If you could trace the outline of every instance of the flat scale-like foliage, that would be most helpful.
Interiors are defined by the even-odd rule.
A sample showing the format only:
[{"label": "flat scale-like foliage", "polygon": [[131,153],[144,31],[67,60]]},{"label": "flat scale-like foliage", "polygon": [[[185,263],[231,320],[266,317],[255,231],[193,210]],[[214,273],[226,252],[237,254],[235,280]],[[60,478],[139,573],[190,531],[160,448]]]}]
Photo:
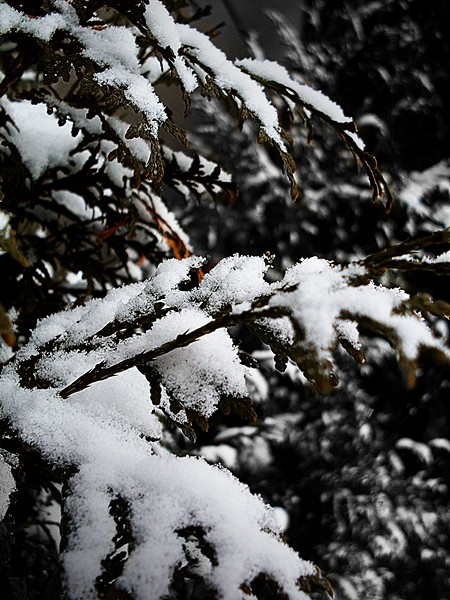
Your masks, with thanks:
[{"label": "flat scale-like foliage", "polygon": [[[249,365],[233,337],[237,325],[259,338],[270,348],[281,371],[291,362],[322,392],[329,392],[340,383],[332,361],[339,345],[361,364],[365,362],[361,331],[388,339],[412,386],[422,352],[448,362],[450,351],[426,324],[425,313],[448,316],[448,305],[379,282],[386,270],[401,268],[448,271],[448,231],[411,242],[341,265],[314,256],[291,265],[277,278],[270,275],[270,256],[232,255],[210,268],[205,259],[193,256],[191,241],[167,206],[171,194],[234,198],[236,192],[228,173],[205,157],[171,149],[169,139],[188,145],[188,136],[176,121],[180,109],[163,99],[175,91],[188,113],[194,93],[206,103],[214,95],[238,120],[252,119],[259,128],[258,141],[275,147],[288,179],[294,201],[299,195],[288,132],[279,123],[282,111],[300,115],[306,123],[316,118],[335,130],[367,174],[374,200],[384,197],[388,211],[394,200],[374,157],[366,152],[351,119],[330,98],[294,79],[277,63],[252,59],[231,61],[201,29],[192,26],[197,15],[186,2],[54,1],[0,4],[1,69],[0,100],[1,248],[2,286],[0,313],[3,366],[0,377],[1,443],[9,455],[1,458],[0,516],[4,516],[14,487],[11,472],[40,474],[47,489],[56,490],[62,507],[61,539],[63,578],[68,598],[169,598],[198,585],[198,597],[224,598],[273,597],[305,598],[315,584],[333,592],[315,565],[300,558],[284,541],[274,512],[228,472],[191,456],[177,457],[167,449],[166,430],[175,426],[193,440],[218,410],[253,422],[257,419],[247,387]],[[436,256],[426,252],[429,247],[443,250]]]}]

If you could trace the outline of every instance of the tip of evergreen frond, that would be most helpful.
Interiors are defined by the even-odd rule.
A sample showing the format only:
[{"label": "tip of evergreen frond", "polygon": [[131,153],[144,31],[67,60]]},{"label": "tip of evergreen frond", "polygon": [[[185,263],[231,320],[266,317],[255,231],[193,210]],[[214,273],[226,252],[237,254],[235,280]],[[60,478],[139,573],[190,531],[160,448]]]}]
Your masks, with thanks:
[{"label": "tip of evergreen frond", "polygon": [[295,178],[296,165],[293,158],[290,153],[280,151],[281,156],[283,163],[284,170],[289,181],[290,185],[290,191],[292,200],[296,203],[299,199],[299,188]]}]

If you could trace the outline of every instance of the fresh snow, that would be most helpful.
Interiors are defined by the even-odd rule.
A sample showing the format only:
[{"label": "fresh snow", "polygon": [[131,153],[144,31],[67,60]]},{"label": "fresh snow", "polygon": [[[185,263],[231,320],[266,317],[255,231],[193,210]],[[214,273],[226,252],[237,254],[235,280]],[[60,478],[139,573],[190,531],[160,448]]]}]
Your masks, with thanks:
[{"label": "fresh snow", "polygon": [[[223,397],[247,400],[250,369],[241,364],[238,349],[220,319],[227,315],[235,323],[251,319],[289,353],[297,343],[320,364],[330,359],[339,339],[360,350],[358,322],[367,318],[386,330],[402,359],[415,361],[424,346],[450,356],[442,341],[434,337],[420,314],[402,314],[399,310],[409,298],[406,292],[369,283],[356,284],[356,278],[366,273],[360,264],[341,267],[318,257],[302,260],[288,269],[281,281],[269,283],[267,261],[261,257],[233,255],[216,264],[197,287],[183,285],[206,261],[198,257],[162,262],[149,280],[109,291],[105,297],[47,317],[37,324],[29,341],[3,368],[0,380],[0,418],[5,419],[22,442],[35,448],[53,467],[74,469],[65,506],[71,526],[63,558],[69,598],[76,600],[92,599],[103,562],[115,549],[116,524],[110,513],[111,502],[120,497],[130,505],[129,519],[134,541],[117,584],[138,600],[156,600],[168,595],[173,569],[185,563],[188,552],[201,556],[202,575],[223,600],[243,597],[241,586],[263,572],[272,577],[292,599],[307,600],[297,586],[298,577],[315,574],[315,567],[302,559],[282,541],[281,531],[286,522],[281,508],[277,514],[225,469],[209,466],[203,458],[172,456],[162,444],[162,412],[180,425],[187,425],[192,411],[202,418],[213,416]],[[188,25],[176,23],[160,0],[148,0],[144,27],[166,51],[162,69],[174,69],[186,92],[192,92],[209,77],[253,114],[266,134],[284,153],[285,147],[276,109],[255,77],[270,80],[288,88],[299,101],[341,126],[352,121],[326,95],[291,78],[284,68],[270,61],[249,59],[231,62],[206,35]],[[112,25],[97,29],[80,26],[73,6],[65,0],[53,0],[58,12],[34,19],[5,4],[0,4],[0,35],[17,30],[48,43],[59,29],[80,42],[82,55],[95,63],[97,83],[121,90],[131,107],[145,117],[151,135],[156,137],[168,114],[152,83],[157,76],[154,64],[140,62],[136,37],[144,31]],[[2,98],[1,105],[17,126],[8,126],[8,141],[16,148],[34,181],[51,168],[63,168],[74,175],[88,156],[76,150],[84,135],[102,136],[103,125],[99,118],[88,119],[88,113],[52,99],[48,105],[69,120],[61,127],[56,116],[47,114],[46,106]],[[189,241],[162,199],[142,188],[135,192],[124,188],[124,195],[131,197],[144,224],[148,208],[189,247]],[[422,195],[449,175],[447,162],[413,176],[400,198],[416,211],[423,210]],[[379,505],[376,518],[385,520],[388,536],[380,535],[374,543],[379,554],[403,550],[403,535],[390,517],[390,508]],[[102,139],[98,167],[104,167],[111,184],[124,187],[132,171],[107,158],[116,144]],[[127,126],[112,116],[104,118],[138,162],[149,163],[151,146],[143,140],[126,139]],[[80,219],[98,219],[101,213],[85,206],[82,196],[59,189],[54,198]],[[0,454],[0,521],[6,513],[15,484],[10,466]],[[217,553],[218,565],[207,560],[195,539],[184,540],[179,531],[193,525],[202,529]],[[106,368],[116,369],[117,375],[85,385],[64,399],[62,391],[78,378]],[[427,464],[433,457],[428,445],[405,438],[397,442],[397,449],[415,452]],[[214,451],[205,446],[205,457],[232,465],[237,455],[224,443]],[[143,354],[166,348],[146,366],[152,369],[151,383],[137,367],[120,369],[128,360],[142,368]],[[188,171],[193,160],[181,153],[166,151],[166,158],[175,157],[181,169]],[[266,442],[260,439],[256,455],[261,465],[271,460]],[[151,387],[157,378],[162,390],[158,412],[151,402]],[[199,163],[207,176],[216,166],[203,158]],[[36,380],[23,382],[23,370],[31,366]],[[198,335],[187,347],[178,342],[188,333]],[[423,262],[449,262],[449,252]],[[430,445],[447,451],[449,446],[436,438]],[[361,148],[357,134],[346,133]],[[371,431],[361,429],[361,435],[368,437]]]},{"label": "fresh snow", "polygon": [[[306,259],[288,269],[283,280],[271,284],[266,281],[267,262],[259,257],[233,255],[217,264],[195,289],[179,287],[204,261],[197,257],[162,262],[150,280],[112,290],[104,298],[48,317],[37,324],[30,341],[3,370],[0,382],[1,412],[24,442],[33,445],[53,466],[76,466],[66,507],[73,525],[64,559],[70,599],[90,599],[103,561],[114,549],[112,545],[116,527],[109,513],[110,501],[119,496],[131,504],[130,520],[136,542],[117,583],[139,599],[154,600],[167,594],[173,567],[185,561],[186,543],[176,532],[193,524],[205,529],[205,539],[217,550],[218,564],[206,566],[203,575],[224,599],[235,600],[242,582],[248,583],[262,571],[272,576],[293,599],[306,600],[306,595],[295,587],[298,577],[314,573],[314,568],[279,540],[280,527],[272,510],[223,469],[212,468],[199,458],[175,458],[160,446],[161,424],[151,404],[149,382],[135,367],[93,384],[63,400],[58,391],[97,365],[111,366],[176,340],[178,336],[210,324],[224,311],[238,318],[247,315],[251,306],[256,318],[272,308],[283,308],[287,314],[280,319],[270,318],[273,333],[285,341],[286,319],[299,325],[305,336],[304,343],[315,349],[319,359],[330,356],[339,335],[358,348],[357,320],[366,316],[393,330],[398,337],[403,354],[414,360],[423,344],[444,350],[420,318],[395,313],[408,294],[371,284],[351,286],[352,276],[361,275],[361,265],[340,268],[321,258]],[[242,365],[230,334],[221,327],[188,345],[165,353],[151,362],[162,385],[161,408],[181,425],[186,424],[188,408],[207,418],[216,412],[221,396],[247,397],[246,368]],[[123,328],[126,324],[154,314],[156,304],[167,311],[146,330],[121,339],[99,333],[111,322]],[[20,379],[21,364],[33,360],[40,387],[23,388]],[[422,452],[416,443],[402,442],[400,446]],[[174,415],[170,399],[177,400],[182,409]],[[1,497],[5,508],[12,483]],[[271,459],[265,448],[261,448],[264,463]]]},{"label": "fresh snow", "polygon": [[248,58],[236,61],[237,65],[242,67],[249,72],[263,79],[280,84],[291,90],[298,96],[299,100],[305,103],[315,110],[325,115],[335,122],[342,123],[351,123],[352,119],[346,116],[340,106],[321,92],[312,88],[293,79],[285,68],[276,62],[265,60],[260,60]]},{"label": "fresh snow", "polygon": [[281,150],[285,150],[285,145],[281,133],[277,112],[264,93],[263,87],[227,59],[226,55],[214,45],[206,35],[187,25],[179,25],[178,27],[181,43],[188,48],[188,52],[204,67],[210,70],[214,76],[215,83],[224,90],[235,92],[240,96],[245,105],[255,116],[259,121],[263,130],[277,145]]},{"label": "fresh snow", "polygon": [[47,169],[52,168],[69,166],[73,161],[70,154],[77,146],[82,137],[79,133],[75,138],[71,134],[71,124],[67,123],[60,127],[56,118],[47,114],[46,105],[34,105],[26,101],[14,102],[3,98],[0,103],[13,120],[17,128],[9,127],[11,141],[18,150],[33,179],[37,180]]},{"label": "fresh snow", "polygon": [[235,599],[242,581],[249,582],[262,570],[271,574],[295,599],[306,600],[306,596],[295,588],[297,577],[314,573],[313,564],[303,561],[290,549],[278,540],[279,527],[272,511],[226,471],[212,468],[202,461],[191,457],[177,458],[147,443],[140,434],[159,437],[161,428],[152,413],[146,379],[136,370],[97,384],[64,401],[52,390],[22,390],[12,369],[7,369],[0,384],[5,410],[23,440],[33,443],[54,465],[76,465],[79,471],[71,480],[71,492],[65,504],[73,526],[64,559],[70,598],[87,599],[94,593],[95,579],[100,574],[101,562],[113,549],[111,543],[116,530],[108,509],[111,500],[118,495],[130,502],[132,509],[130,517],[136,543],[118,584],[141,599],[155,599],[167,594],[172,567],[184,559],[183,540],[175,531],[193,523],[205,528],[207,541],[218,551],[219,564],[212,568],[209,578],[224,599]]},{"label": "fresh snow", "polygon": [[188,66],[184,57],[179,55],[181,48],[181,41],[179,36],[178,27],[170,14],[163,4],[157,0],[149,0],[145,13],[146,22],[149,29],[163,48],[170,48],[174,56],[174,65],[184,89],[191,94],[198,86],[198,80],[193,69]]},{"label": "fresh snow", "polygon": [[54,13],[36,19],[32,19],[6,4],[0,5],[0,34],[4,34],[10,31],[19,30],[24,32],[43,41],[49,41],[57,30],[64,27],[66,22],[64,17],[60,14]]},{"label": "fresh snow", "polygon": [[151,124],[151,131],[152,135],[157,136],[159,125],[165,121],[167,117],[165,109],[154,91],[153,86],[144,77],[121,68],[115,68],[111,67],[95,75],[95,79],[102,85],[116,86],[122,89],[125,96],[130,103],[137,108],[144,114]]}]

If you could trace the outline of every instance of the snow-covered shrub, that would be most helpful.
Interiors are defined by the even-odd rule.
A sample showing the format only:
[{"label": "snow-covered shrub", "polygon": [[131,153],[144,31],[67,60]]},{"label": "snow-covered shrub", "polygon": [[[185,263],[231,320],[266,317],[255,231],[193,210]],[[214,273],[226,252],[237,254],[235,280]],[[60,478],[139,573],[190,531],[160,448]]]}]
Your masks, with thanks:
[{"label": "snow-covered shrub", "polygon": [[[419,359],[424,350],[447,362],[450,352],[424,321],[424,313],[448,315],[448,306],[379,282],[386,270],[401,268],[448,271],[448,232],[442,232],[342,264],[315,257],[298,260],[271,274],[271,257],[234,254],[213,265],[193,255],[195,248],[168,205],[174,194],[234,198],[235,189],[228,173],[205,156],[175,149],[175,141],[188,145],[189,136],[180,126],[180,99],[189,113],[191,97],[206,104],[213,95],[239,120],[252,119],[259,130],[257,140],[276,151],[295,201],[299,192],[288,132],[280,125],[283,113],[297,114],[308,124],[315,118],[334,129],[367,175],[374,201],[383,197],[388,211],[394,200],[375,159],[365,151],[352,120],[330,98],[291,77],[282,66],[261,59],[231,60],[193,23],[202,12],[184,2],[57,0],[48,2],[5,2],[0,5],[1,73],[0,95],[2,218],[0,239],[2,250],[1,334],[4,342],[0,380],[2,447],[20,460],[13,470],[17,477],[39,477],[38,499],[46,489],[61,505],[61,574],[69,598],[202,598],[286,597],[302,599],[315,583],[331,591],[319,569],[287,546],[274,511],[229,473],[193,456],[175,456],[170,450],[170,429],[177,428],[193,440],[219,411],[255,422],[257,418],[248,389],[251,361],[240,350],[233,333],[244,328],[268,345],[280,370],[293,363],[320,391],[329,392],[340,382],[332,362],[340,344],[359,364],[365,361],[360,331],[384,336],[393,347],[411,385],[415,382]],[[14,487],[9,466],[2,460],[6,484],[1,500],[4,513]],[[57,597],[59,587],[45,580],[39,592],[43,598]]]}]

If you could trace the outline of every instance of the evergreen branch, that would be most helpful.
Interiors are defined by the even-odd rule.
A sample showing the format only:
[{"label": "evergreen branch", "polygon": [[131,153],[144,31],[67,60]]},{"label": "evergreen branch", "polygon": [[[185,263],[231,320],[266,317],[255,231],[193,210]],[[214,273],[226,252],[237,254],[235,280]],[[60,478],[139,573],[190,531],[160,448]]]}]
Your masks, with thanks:
[{"label": "evergreen branch", "polygon": [[93,369],[82,375],[58,392],[61,397],[66,398],[96,382],[107,379],[133,367],[142,366],[176,349],[188,346],[202,337],[220,329],[248,323],[264,318],[276,318],[287,314],[285,310],[276,307],[258,311],[253,309],[237,314],[227,313],[193,330],[185,332],[152,350],[142,353],[109,366],[102,362],[96,365]]},{"label": "evergreen branch", "polygon": [[409,270],[416,269],[428,270],[432,267],[436,274],[448,274],[449,270],[448,263],[434,264],[426,263],[419,260],[399,260],[399,258],[412,253],[416,253],[426,248],[437,247],[444,246],[450,248],[450,229],[444,229],[422,237],[410,239],[370,255],[361,261],[371,276],[379,276],[389,269]]}]

